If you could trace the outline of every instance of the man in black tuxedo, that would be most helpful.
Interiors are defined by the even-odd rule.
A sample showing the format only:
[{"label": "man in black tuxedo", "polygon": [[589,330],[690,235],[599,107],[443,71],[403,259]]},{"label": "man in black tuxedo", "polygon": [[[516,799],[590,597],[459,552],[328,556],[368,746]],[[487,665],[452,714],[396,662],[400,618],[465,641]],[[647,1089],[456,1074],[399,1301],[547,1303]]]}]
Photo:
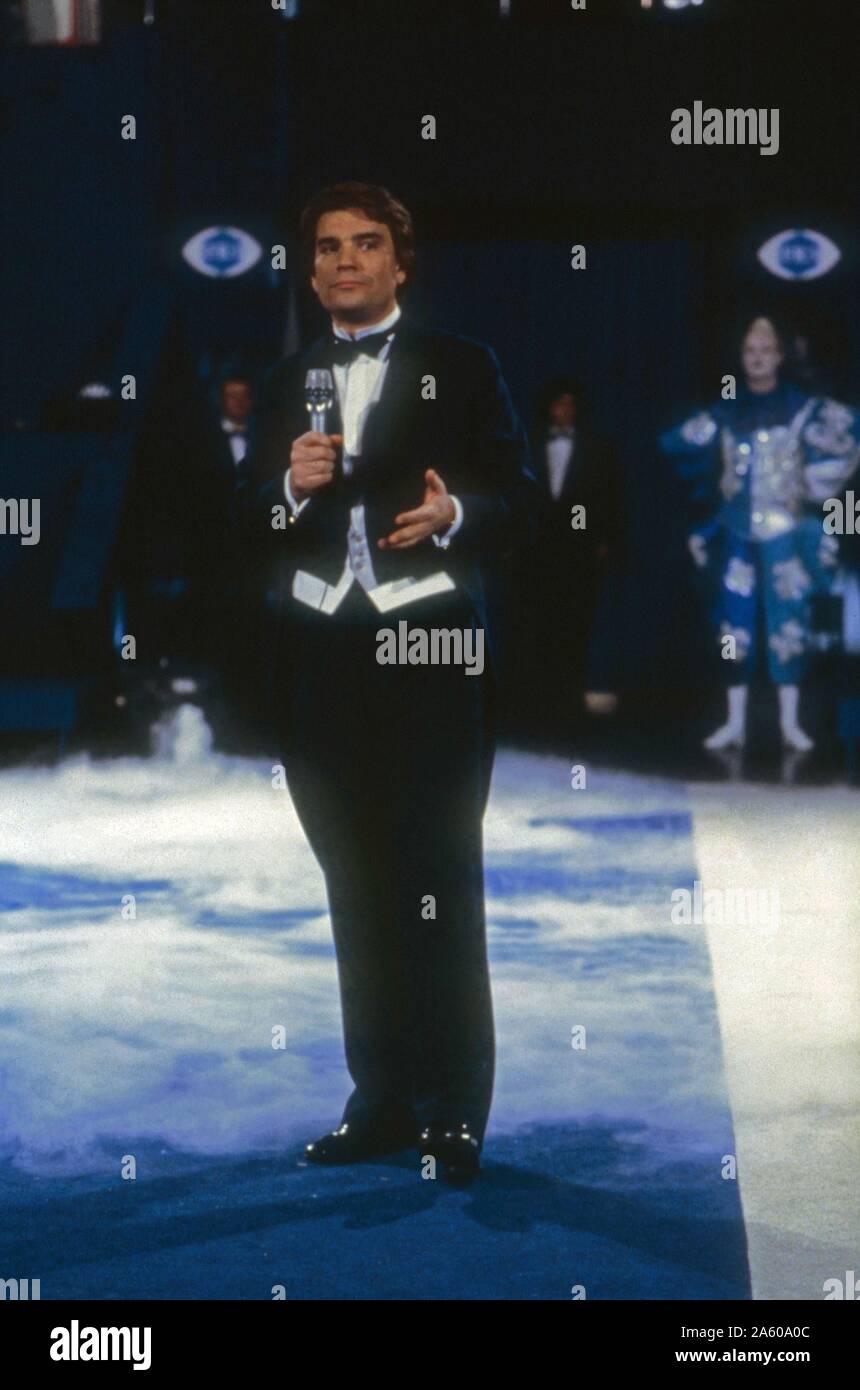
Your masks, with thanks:
[{"label": "man in black tuxedo", "polygon": [[542,529],[539,556],[526,557],[541,595],[531,626],[533,638],[540,645],[533,664],[545,678],[534,687],[543,691],[541,698],[559,701],[558,710],[544,709],[541,715],[566,733],[576,721],[577,708],[584,689],[586,707],[599,714],[614,708],[617,665],[619,569],[626,546],[623,531],[623,482],[612,444],[587,428],[581,389],[570,378],[556,378],[544,384],[532,444],[533,468],[545,500],[546,523]]},{"label": "man in black tuxedo", "polygon": [[248,450],[253,410],[253,390],[250,378],[238,372],[231,372],[224,375],[219,383],[218,396],[218,467],[230,476],[241,465]]},{"label": "man in black tuxedo", "polygon": [[[528,446],[492,351],[478,342],[421,327],[401,312],[396,295],[414,272],[414,244],[410,213],[381,187],[350,182],[323,191],[304,210],[301,234],[312,286],[331,319],[330,330],[304,353],[275,365],[263,387],[254,446],[240,491],[257,549],[265,544],[278,615],[273,691],[283,759],[294,804],[325,877],[337,958],[347,1061],[354,1085],[338,1129],[306,1147],[310,1162],[350,1162],[413,1145],[436,1159],[449,1179],[475,1175],[490,1105],[494,1070],[494,1033],[485,936],[481,831],[494,752],[492,634],[488,666],[380,664],[378,633],[386,629],[459,630],[473,645],[483,640],[486,616],[482,570],[532,537],[538,488],[528,469]],[[309,430],[304,387],[308,370],[329,368],[336,390],[325,433]]]}]

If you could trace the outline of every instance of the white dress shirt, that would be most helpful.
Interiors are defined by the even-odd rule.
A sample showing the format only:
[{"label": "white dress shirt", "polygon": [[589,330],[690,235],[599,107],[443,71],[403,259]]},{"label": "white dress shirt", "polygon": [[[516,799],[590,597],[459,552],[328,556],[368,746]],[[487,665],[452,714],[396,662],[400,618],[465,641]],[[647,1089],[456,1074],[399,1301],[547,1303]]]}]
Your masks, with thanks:
[{"label": "white dress shirt", "polygon": [[221,429],[226,436],[229,444],[234,464],[238,466],[244,459],[248,446],[246,429],[225,418],[221,422]]},{"label": "white dress shirt", "polygon": [[573,454],[575,445],[575,433],[572,429],[569,433],[561,434],[549,438],[546,445],[546,461],[549,487],[552,498],[557,501],[561,495],[564,483]]},{"label": "white dress shirt", "polygon": [[[346,477],[352,472],[354,459],[360,455],[364,428],[369,410],[381,397],[395,326],[402,313],[397,306],[386,318],[351,335],[336,325],[333,330],[336,337],[357,341],[368,335],[393,330],[377,355],[361,353],[346,364],[335,365],[333,371],[343,427],[343,469]],[[375,574],[366,531],[364,505],[351,508],[343,573],[336,586],[325,585],[319,590],[320,581],[299,571],[293,591],[294,596],[328,613],[334,612],[355,580],[359,582],[376,604],[386,610],[435,590],[427,587],[429,582],[402,580],[380,586]],[[452,496],[455,519],[442,535],[433,534],[432,539],[439,548],[446,549],[462,522],[463,512],[459,500]],[[284,479],[285,495],[295,518],[312,499],[308,497],[298,504],[291,490],[289,468]],[[453,582],[446,576],[445,588],[454,588]],[[396,587],[398,597],[391,592]]]}]

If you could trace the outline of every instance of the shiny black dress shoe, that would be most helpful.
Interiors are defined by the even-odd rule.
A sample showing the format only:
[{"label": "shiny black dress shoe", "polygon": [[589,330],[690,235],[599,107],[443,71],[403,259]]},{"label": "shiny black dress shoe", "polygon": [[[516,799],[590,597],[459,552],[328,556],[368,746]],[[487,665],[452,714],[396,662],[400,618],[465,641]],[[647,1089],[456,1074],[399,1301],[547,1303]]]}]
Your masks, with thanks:
[{"label": "shiny black dress shoe", "polygon": [[390,1125],[383,1124],[375,1126],[343,1123],[338,1129],[307,1145],[304,1154],[306,1160],[313,1163],[329,1165],[348,1164],[403,1150],[415,1144],[415,1129],[404,1124]]},{"label": "shiny black dress shoe", "polygon": [[422,1158],[431,1154],[441,1167],[443,1178],[452,1183],[468,1184],[481,1172],[479,1142],[471,1133],[467,1122],[455,1127],[429,1126],[419,1134],[419,1154]]}]

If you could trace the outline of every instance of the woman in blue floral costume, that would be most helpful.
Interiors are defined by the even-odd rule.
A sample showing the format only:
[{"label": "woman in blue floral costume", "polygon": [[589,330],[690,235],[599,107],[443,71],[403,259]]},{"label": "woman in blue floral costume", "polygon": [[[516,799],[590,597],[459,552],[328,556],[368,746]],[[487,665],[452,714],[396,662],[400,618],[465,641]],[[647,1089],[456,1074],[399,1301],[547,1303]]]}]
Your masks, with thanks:
[{"label": "woman in blue floral costume", "polygon": [[736,399],[722,400],[664,435],[660,441],[695,505],[705,512],[705,519],[692,530],[688,542],[695,564],[706,572],[715,587],[714,614],[722,653],[730,663],[727,722],[704,742],[710,750],[744,745],[749,682],[757,669],[764,665],[778,692],[781,732],[785,746],[805,752],[814,745],[798,722],[799,687],[804,674],[809,638],[809,603],[812,593],[831,591],[838,561],[838,538],[824,532],[822,503],[844,491],[860,458],[860,414],[828,397],[814,396],[779,377],[785,351],[772,321],[757,317],[742,340],[743,383],[738,383]]}]

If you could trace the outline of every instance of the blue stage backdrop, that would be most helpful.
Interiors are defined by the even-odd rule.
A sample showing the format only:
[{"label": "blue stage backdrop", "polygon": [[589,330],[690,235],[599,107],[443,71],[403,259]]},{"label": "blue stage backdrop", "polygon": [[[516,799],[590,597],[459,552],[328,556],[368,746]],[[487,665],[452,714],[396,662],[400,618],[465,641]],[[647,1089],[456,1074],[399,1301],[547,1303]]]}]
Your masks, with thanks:
[{"label": "blue stage backdrop", "polygon": [[[67,51],[38,49],[0,54],[5,113],[0,155],[4,186],[15,194],[4,199],[0,252],[4,330],[0,342],[0,421],[35,421],[48,399],[69,386],[152,270],[163,141],[159,111],[157,46],[143,33],[120,35],[105,49]],[[135,141],[121,139],[121,122],[124,115],[135,115],[138,135]]]}]

